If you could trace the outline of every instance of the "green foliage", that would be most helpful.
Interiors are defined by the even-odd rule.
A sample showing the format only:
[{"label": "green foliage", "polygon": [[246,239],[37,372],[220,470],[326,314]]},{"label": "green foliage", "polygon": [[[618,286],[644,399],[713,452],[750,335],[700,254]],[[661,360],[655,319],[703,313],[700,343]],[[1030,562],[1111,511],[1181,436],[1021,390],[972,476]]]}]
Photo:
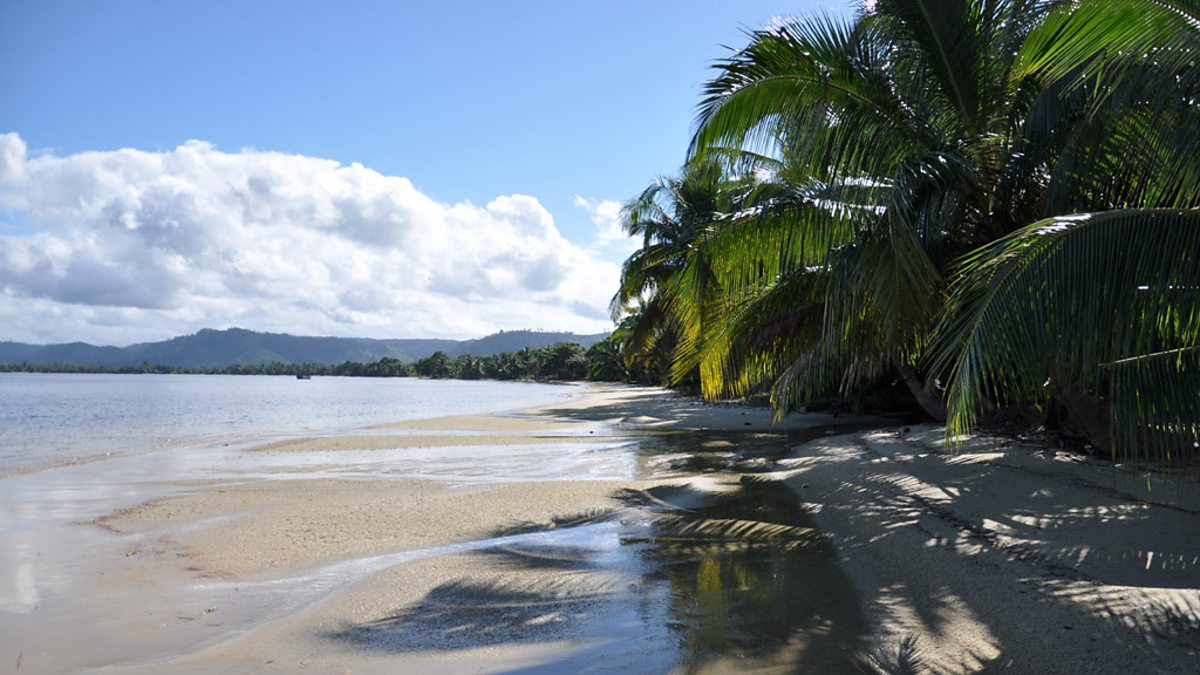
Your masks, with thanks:
[{"label": "green foliage", "polygon": [[[1200,249],[1200,211],[1141,209],[1075,215],[1038,221],[965,257],[937,334],[935,368],[950,373],[948,395],[952,415],[946,431],[953,436],[970,428],[983,401],[1000,402],[1044,399],[1077,383],[1093,393],[1110,390],[1111,417],[1126,424],[1114,424],[1113,452],[1147,451],[1148,442],[1187,432],[1189,445],[1197,439],[1197,376],[1195,354],[1200,345],[1200,268],[1194,257]],[[1159,448],[1165,457],[1170,447]]]},{"label": "green foliage", "polygon": [[715,66],[716,75],[705,85],[689,159],[679,179],[660,179],[626,207],[628,231],[645,239],[628,261],[613,309],[626,317],[618,331],[627,365],[654,363],[678,383],[696,372],[707,397],[746,395],[769,388],[778,412],[824,396],[849,397],[902,380],[932,417],[949,415],[949,435],[970,430],[981,412],[1010,403],[1061,404],[1093,443],[1124,456],[1195,457],[1200,408],[1196,354],[1200,320],[1200,163],[1199,5],[1193,0],[1082,0],[1065,4],[1030,0],[881,0],[853,19],[788,20],[749,35],[749,44]]},{"label": "green foliage", "polygon": [[221,368],[186,368],[145,363],[135,366],[88,366],[56,364],[0,364],[0,372],[147,374],[317,375],[324,376],[375,377],[398,377],[417,376],[430,378],[473,380],[484,379],[507,380],[574,381],[586,380],[624,382],[634,381],[640,371],[626,370],[617,345],[612,338],[605,338],[586,350],[578,343],[555,343],[539,349],[525,349],[479,357],[465,355],[452,359],[445,353],[439,351],[410,365],[390,356],[371,363],[347,361],[337,365],[275,363],[225,366]]},{"label": "green foliage", "polygon": [[625,381],[629,379],[629,372],[620,351],[619,345],[611,336],[591,346],[586,352],[587,368],[587,379],[597,381]]},{"label": "green foliage", "polygon": [[332,366],[315,363],[290,363],[274,362],[266,364],[237,364],[221,367],[184,367],[145,363],[138,365],[89,365],[67,364],[0,364],[0,372],[56,373],[119,374],[173,374],[238,375],[283,375],[287,376],[306,375],[369,377],[401,377],[411,375],[409,367],[397,359],[386,357],[376,362],[364,363],[348,361]]},{"label": "green foliage", "polygon": [[[694,161],[730,154],[730,146],[741,149],[739,170],[760,176],[735,213],[717,214],[692,258],[706,263],[721,297],[670,309],[686,319],[695,313],[687,353],[676,355],[675,378],[689,362],[698,363],[706,396],[743,395],[773,382],[773,399],[780,412],[805,399],[828,395],[850,396],[889,373],[907,371],[920,360],[943,295],[944,275],[955,256],[1007,227],[1006,219],[991,217],[990,193],[998,183],[997,139],[1010,125],[1014,104],[1004,94],[1012,50],[993,52],[1012,43],[1026,28],[1031,3],[998,3],[985,13],[970,3],[951,3],[935,12],[923,2],[880,3],[877,12],[850,22],[822,19],[785,23],[751,34],[750,45],[716,66],[717,76],[706,85],[692,151]],[[694,287],[680,274],[681,288]]]},{"label": "green foliage", "polygon": [[557,343],[538,349],[526,348],[516,352],[507,352],[479,357],[464,355],[452,360],[442,352],[415,362],[412,373],[423,377],[471,380],[482,379],[514,380],[565,381],[594,380],[625,381],[627,376],[623,369],[613,367],[612,358],[614,351],[611,340],[606,338],[586,350],[577,343]]},{"label": "green foliage", "polygon": [[425,377],[434,378],[446,378],[451,376],[451,360],[443,351],[438,351],[433,354],[417,361],[413,367],[415,374]]}]

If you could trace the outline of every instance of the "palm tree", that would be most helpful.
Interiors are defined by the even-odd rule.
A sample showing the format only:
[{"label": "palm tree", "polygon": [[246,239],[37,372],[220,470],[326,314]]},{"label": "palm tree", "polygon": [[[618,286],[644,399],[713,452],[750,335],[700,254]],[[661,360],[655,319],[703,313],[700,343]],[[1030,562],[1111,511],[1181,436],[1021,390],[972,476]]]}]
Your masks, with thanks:
[{"label": "palm tree", "polygon": [[1087,127],[1110,129],[1110,134],[1096,136],[1085,157],[1072,159],[1074,167],[1096,167],[1079,173],[1073,207],[1084,212],[1038,220],[964,258],[938,336],[937,362],[949,376],[950,435],[970,428],[982,400],[1034,398],[1046,382],[1057,383],[1056,391],[1094,445],[1124,456],[1143,455],[1174,461],[1193,458],[1200,438],[1200,306],[1200,167],[1196,159],[1200,138],[1200,119],[1195,103],[1200,85],[1196,63],[1200,50],[1200,4],[1194,0],[1115,0],[1059,8],[1032,32],[1018,55],[1021,75],[1035,79],[1069,99],[1082,99],[1088,103]]},{"label": "palm tree", "polygon": [[630,373],[620,352],[619,340],[612,335],[593,344],[587,351],[587,359],[588,363],[587,374],[587,379],[597,381],[624,382],[629,378]]},{"label": "palm tree", "polygon": [[720,164],[712,159],[687,164],[679,177],[660,178],[624,206],[625,229],[632,236],[643,238],[643,246],[628,258],[623,266],[620,286],[611,303],[613,319],[620,322],[624,316],[622,346],[628,363],[654,361],[661,367],[665,358],[675,362],[680,380],[693,366],[701,330],[704,305],[714,292],[714,280],[700,245],[722,215],[735,207],[738,186],[745,181],[729,179]]},{"label": "palm tree", "polygon": [[[1057,9],[1042,1],[880,0],[873,11],[846,22],[827,18],[782,23],[751,34],[749,45],[719,65],[702,103],[691,155],[701,158],[731,152],[771,158],[764,166],[783,167],[750,214],[728,219],[704,243],[724,302],[705,330],[702,372],[710,396],[774,380],[773,400],[780,409],[823,390],[847,392],[894,370],[933,417],[944,417],[940,393],[919,380],[950,376],[951,432],[969,428],[976,410],[995,402],[1034,395],[1034,381],[1062,402],[1087,427],[1104,388],[1143,372],[1192,373],[1198,319],[1194,262],[1200,253],[1193,236],[1198,178],[1194,70],[1181,74],[1196,52],[1194,2],[1142,0],[1161,10],[1136,30],[1104,29],[1107,3],[1073,3]],[[1097,270],[1123,275],[1090,299],[1125,303],[1118,317],[1136,328],[1098,331],[1079,321],[1100,319],[1102,312],[1071,309],[1098,284]],[[1157,424],[1144,415],[1124,428],[1196,428],[1196,387],[1175,396]],[[1132,50],[1153,28],[1171,21],[1190,25],[1192,38],[1171,37],[1151,52]],[[1134,244],[1146,247],[1145,259],[1116,266],[1112,257]],[[1027,354],[1070,327],[1074,332],[1058,349]],[[1101,429],[1088,433],[1096,445],[1108,444]],[[935,323],[939,326],[936,354],[928,354]],[[1071,21],[1090,18],[1093,31],[1080,30]],[[1146,396],[1143,386],[1111,398]],[[1108,259],[1096,250],[1102,231]],[[1106,35],[1114,49],[1100,51]]]},{"label": "palm tree", "polygon": [[[779,241],[786,254],[766,262],[751,248],[738,265],[770,271],[766,284],[755,281],[730,316],[729,335],[712,342],[706,390],[716,393],[731,384],[737,389],[762,379],[777,379],[773,397],[779,408],[830,389],[843,393],[893,372],[904,380],[931,417],[945,418],[939,396],[925,386],[917,369],[943,296],[944,279],[956,256],[1011,229],[1014,214],[995,197],[1007,187],[1004,163],[1015,120],[1029,106],[1030,95],[1010,96],[1007,85],[1015,50],[1037,16],[1037,1],[999,3],[940,2],[935,12],[923,2],[879,2],[875,11],[849,22],[827,19],[782,23],[752,34],[750,45],[716,67],[719,75],[707,84],[692,152],[699,157],[731,146],[778,156],[789,168],[787,177],[813,194]],[[803,323],[809,329],[778,331],[781,325]],[[1036,195],[1029,195],[1012,205],[1020,209]],[[752,356],[729,359],[734,351]]]}]

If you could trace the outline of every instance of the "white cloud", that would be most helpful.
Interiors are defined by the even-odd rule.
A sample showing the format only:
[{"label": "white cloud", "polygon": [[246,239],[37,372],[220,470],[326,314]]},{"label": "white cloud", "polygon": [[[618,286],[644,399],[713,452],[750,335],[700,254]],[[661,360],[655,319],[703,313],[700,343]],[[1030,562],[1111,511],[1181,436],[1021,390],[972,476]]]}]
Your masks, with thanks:
[{"label": "white cloud", "polygon": [[[226,153],[194,140],[166,153],[129,150],[31,157],[20,136],[0,134],[0,327],[0,339],[42,342],[79,339],[110,343],[162,338],[207,327],[239,326],[296,333],[398,337],[476,337],[499,329],[532,328],[596,331],[608,329],[606,306],[620,274],[616,265],[565,239],[537,198],[521,195],[500,196],[482,208],[471,203],[443,204],[425,196],[406,179],[320,158],[250,150]],[[609,202],[594,204],[594,219],[616,216]]]},{"label": "white cloud", "polygon": [[574,200],[575,205],[591,214],[591,219],[595,227],[595,240],[588,249],[595,251],[608,251],[624,258],[637,249],[640,244],[639,240],[628,235],[624,228],[624,220],[621,204],[614,200],[597,200],[575,195]]}]

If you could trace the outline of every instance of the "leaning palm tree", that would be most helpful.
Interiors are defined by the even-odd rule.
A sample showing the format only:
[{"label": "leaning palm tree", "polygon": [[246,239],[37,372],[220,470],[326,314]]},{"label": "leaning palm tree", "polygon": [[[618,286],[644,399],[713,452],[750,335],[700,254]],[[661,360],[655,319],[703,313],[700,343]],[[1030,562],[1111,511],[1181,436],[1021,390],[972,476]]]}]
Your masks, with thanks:
[{"label": "leaning palm tree", "polygon": [[[952,262],[960,254],[1012,229],[1012,215],[993,200],[1006,178],[1002,162],[1015,120],[1028,108],[1030,96],[1010,97],[1006,87],[1015,49],[1037,16],[1038,2],[1001,3],[941,2],[936,13],[920,2],[879,2],[876,11],[851,21],[828,19],[784,22],[752,34],[750,45],[716,67],[719,74],[707,85],[691,153],[700,157],[732,147],[773,155],[790,168],[784,178],[813,195],[809,200],[794,200],[790,223],[779,213],[789,205],[774,199],[762,205],[763,222],[788,223],[776,249],[743,247],[730,266],[766,272],[730,294],[735,300],[724,325],[709,342],[706,390],[712,393],[774,379],[773,398],[779,408],[830,389],[843,394],[891,372],[902,378],[932,417],[945,418],[940,399],[918,371]],[[791,324],[805,324],[805,330],[779,329]]]},{"label": "leaning palm tree", "polygon": [[[1150,52],[1133,50],[1139,31],[1116,30],[1111,53],[1099,49],[1107,2],[1045,3],[1036,1],[880,0],[873,11],[848,22],[825,19],[785,22],[751,35],[751,44],[717,67],[719,73],[707,86],[691,154],[701,157],[735,148],[764,155],[791,168],[781,179],[809,199],[762,202],[757,233],[708,238],[726,303],[718,321],[710,321],[705,342],[705,391],[713,394],[774,380],[773,400],[780,409],[824,389],[848,390],[894,369],[934,417],[941,417],[941,392],[919,384],[918,377],[950,376],[952,431],[970,426],[976,410],[1004,400],[1033,396],[1033,381],[1043,386],[1036,398],[1056,397],[1086,428],[1111,383],[1112,400],[1147,398],[1131,373],[1170,373],[1177,384],[1195,360],[1196,281],[1186,269],[1154,275],[1155,264],[1197,259],[1193,241],[1183,234],[1197,204],[1195,77],[1181,71],[1189,38],[1172,37]],[[1124,274],[1102,298],[1125,301],[1119,319],[1154,329],[1094,330],[1078,321],[1102,316],[1072,309],[1087,290],[1068,263],[1094,271],[1102,269]],[[1176,396],[1123,428],[1157,432],[1195,427],[1195,387]],[[1116,265],[1096,253],[1099,238],[1073,234],[1113,229],[1129,223],[1124,235],[1104,239],[1112,254],[1134,243],[1157,247],[1138,264]],[[1162,9],[1153,21],[1196,24],[1190,1],[1142,2]],[[1069,326],[1079,337],[1061,341],[1060,349],[1024,354],[1062,336]],[[996,304],[999,285],[1024,299]],[[1102,428],[1084,429],[1096,445],[1108,445]],[[1012,271],[1043,271],[1042,286]],[[736,245],[766,235],[775,246]],[[1091,17],[1090,32],[1072,24],[1072,17]],[[928,355],[935,322],[939,325],[936,355]],[[1016,362],[1035,364],[1017,376]],[[1118,217],[1105,212],[1137,208]]]},{"label": "leaning palm tree", "polygon": [[703,306],[714,290],[712,275],[699,252],[701,243],[724,213],[732,209],[736,199],[738,181],[729,179],[717,161],[699,161],[685,166],[680,177],[660,178],[624,206],[625,229],[630,235],[642,238],[642,246],[624,262],[620,286],[610,306],[615,321],[626,317],[622,347],[628,360],[686,361],[692,350],[688,347],[698,343]]},{"label": "leaning palm tree", "polygon": [[1037,399],[1050,382],[1092,444],[1123,456],[1147,456],[1174,461],[1194,460],[1200,436],[1200,249],[1200,169],[1200,115],[1195,103],[1200,86],[1195,65],[1200,56],[1200,3],[1193,0],[1113,0],[1059,8],[1031,33],[1019,55],[1020,75],[1043,82],[1063,100],[1081,100],[1088,104],[1080,126],[1111,131],[1093,136],[1070,162],[1078,179],[1067,197],[1080,213],[1040,219],[964,258],[938,332],[937,367],[949,375],[950,435],[969,429],[983,401]]}]

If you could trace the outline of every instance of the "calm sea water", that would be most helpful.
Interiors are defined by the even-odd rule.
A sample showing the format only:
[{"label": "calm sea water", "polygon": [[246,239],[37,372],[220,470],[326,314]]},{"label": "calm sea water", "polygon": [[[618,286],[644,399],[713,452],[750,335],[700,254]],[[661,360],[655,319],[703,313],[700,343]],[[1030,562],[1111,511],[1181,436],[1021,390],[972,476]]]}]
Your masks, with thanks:
[{"label": "calm sea water", "polygon": [[388,422],[456,414],[495,412],[549,403],[573,394],[575,387],[529,383],[436,381],[402,378],[392,379],[317,377],[307,381],[278,376],[19,374],[0,373],[0,475],[113,455],[137,454],[163,448],[263,437],[334,432]]}]

